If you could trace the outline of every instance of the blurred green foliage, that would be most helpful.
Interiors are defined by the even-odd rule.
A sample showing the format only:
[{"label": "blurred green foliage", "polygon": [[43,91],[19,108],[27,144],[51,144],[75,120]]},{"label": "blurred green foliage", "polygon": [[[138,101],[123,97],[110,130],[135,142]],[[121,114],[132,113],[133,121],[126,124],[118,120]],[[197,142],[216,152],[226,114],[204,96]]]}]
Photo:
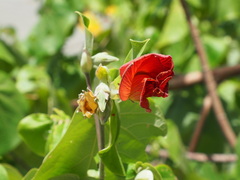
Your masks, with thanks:
[{"label": "blurred green foliage", "polygon": [[[28,174],[24,179],[31,179],[36,172],[35,170],[27,172],[34,167],[39,167],[45,153],[49,152],[59,140],[57,137],[61,137],[65,132],[63,127],[50,117],[54,107],[62,110],[67,114],[58,116],[62,121],[73,114],[75,100],[80,92],[86,88],[85,80],[79,66],[79,58],[83,47],[79,47],[79,52],[73,55],[67,55],[64,50],[69,37],[76,31],[83,31],[79,24],[78,16],[75,11],[85,12],[90,20],[89,29],[94,36],[93,55],[99,52],[106,52],[119,58],[119,62],[112,63],[109,67],[119,68],[132,45],[128,39],[143,40],[150,39],[144,53],[153,52],[172,55],[175,66],[175,74],[182,74],[194,71],[202,71],[179,0],[94,0],[90,1],[84,0],[46,0],[39,9],[39,20],[29,35],[24,41],[20,41],[12,28],[4,27],[0,29],[0,143],[0,176],[6,179],[18,179],[22,175]],[[166,148],[169,152],[169,158],[165,163],[171,166],[179,179],[193,180],[220,179],[239,179],[240,160],[232,163],[215,163],[211,162],[203,163],[187,160],[184,156],[194,130],[195,125],[198,121],[203,99],[207,92],[203,84],[198,84],[193,86],[172,91],[167,99],[153,99],[156,105],[162,112],[162,116],[166,117],[168,124],[168,133],[166,138],[161,137],[154,140],[152,146],[157,149]],[[187,0],[192,16],[193,21],[199,30],[206,51],[211,68],[216,68],[222,66],[233,66],[240,63],[240,3],[236,0]],[[236,153],[240,156],[240,143],[239,139],[235,149],[230,148],[220,129],[213,112],[210,112],[201,135],[196,151],[206,153]],[[231,125],[237,135],[239,135],[240,127],[240,76],[219,82],[218,91]],[[17,129],[20,120],[24,117],[33,113],[46,113],[50,115],[42,119],[40,114],[38,123],[28,116],[34,125],[39,123],[35,132],[35,136],[43,135],[37,139],[28,140],[27,147],[20,139]],[[146,157],[141,157],[137,150],[132,154],[127,154],[127,149],[133,141],[135,148],[144,149],[149,141],[139,134],[135,134],[138,140],[131,140],[128,131],[134,132],[134,126],[121,135],[119,140],[129,138],[129,143],[119,149],[119,153],[125,154],[124,161],[132,162],[132,157],[144,161]],[[19,127],[21,136],[28,136],[29,130],[34,130],[22,121]],[[162,134],[150,126],[148,131],[155,132],[156,137]],[[156,152],[152,152],[148,158],[156,160]],[[86,123],[91,128],[92,124],[84,120],[76,126]],[[74,175],[68,173],[67,177],[74,179]],[[49,164],[43,164],[41,168],[48,168]],[[122,122],[125,127],[131,120]],[[50,137],[46,135],[49,131],[54,132]],[[81,143],[85,144],[85,139],[78,139]],[[96,134],[90,128],[88,133]],[[9,178],[9,171],[15,177]],[[70,153],[68,158],[75,160]],[[130,105],[124,105],[127,111]],[[35,144],[41,145],[36,150]],[[59,151],[55,156],[62,156]],[[53,160],[49,160],[52,164],[56,164]],[[71,168],[70,164],[66,164],[67,168]],[[77,160],[84,158],[80,155]],[[38,171],[39,177],[43,175]],[[119,117],[123,119],[130,117],[123,117]],[[109,173],[109,177],[113,176]]]}]

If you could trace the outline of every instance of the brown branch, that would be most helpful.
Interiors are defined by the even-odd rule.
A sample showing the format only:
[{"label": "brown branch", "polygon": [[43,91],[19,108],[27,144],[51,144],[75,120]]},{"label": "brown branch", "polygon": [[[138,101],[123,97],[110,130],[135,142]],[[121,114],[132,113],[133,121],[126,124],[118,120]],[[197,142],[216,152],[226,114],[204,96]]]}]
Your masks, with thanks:
[{"label": "brown branch", "polygon": [[207,57],[202,42],[201,42],[197,28],[193,25],[189,11],[186,3],[185,0],[180,0],[186,16],[190,29],[191,34],[202,66],[203,74],[206,85],[209,93],[213,102],[213,107],[215,114],[216,117],[226,138],[231,146],[234,147],[236,143],[236,136],[233,131],[229,123],[222,105],[220,100],[216,92],[216,82],[214,78],[213,74],[209,67]]},{"label": "brown branch", "polygon": [[[182,88],[193,85],[199,83],[200,83],[204,80],[203,77],[203,73],[201,72],[192,72],[185,75],[180,75],[174,76],[174,78],[170,81],[169,88],[169,89],[173,90]],[[228,67],[224,67],[215,69],[212,71],[214,76],[214,79],[217,81],[221,81],[224,79],[235,76],[240,74],[240,65],[235,65],[237,66]]]},{"label": "brown branch", "polygon": [[195,149],[198,141],[204,124],[207,116],[208,115],[210,110],[212,106],[212,100],[210,96],[208,95],[206,96],[205,97],[203,102],[203,106],[202,108],[200,117],[197,123],[194,131],[193,134],[192,138],[190,142],[189,149],[190,152],[193,152]]},{"label": "brown branch", "polygon": [[[186,152],[185,156],[186,156],[187,159],[193,160],[201,162],[211,161],[214,162],[219,163],[234,162],[238,160],[238,156],[235,154],[208,154],[192,152]],[[159,152],[159,156],[162,158],[169,158],[169,154],[168,151],[164,150],[160,150]]]}]

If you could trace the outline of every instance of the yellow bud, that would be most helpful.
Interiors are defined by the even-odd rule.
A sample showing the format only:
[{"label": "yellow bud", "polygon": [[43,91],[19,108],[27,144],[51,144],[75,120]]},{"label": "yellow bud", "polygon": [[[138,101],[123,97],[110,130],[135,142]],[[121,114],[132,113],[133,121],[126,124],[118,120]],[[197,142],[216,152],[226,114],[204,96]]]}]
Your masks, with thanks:
[{"label": "yellow bud", "polygon": [[105,66],[103,66],[100,64],[97,69],[95,75],[96,73],[96,77],[101,81],[105,83],[108,83],[108,68]]}]

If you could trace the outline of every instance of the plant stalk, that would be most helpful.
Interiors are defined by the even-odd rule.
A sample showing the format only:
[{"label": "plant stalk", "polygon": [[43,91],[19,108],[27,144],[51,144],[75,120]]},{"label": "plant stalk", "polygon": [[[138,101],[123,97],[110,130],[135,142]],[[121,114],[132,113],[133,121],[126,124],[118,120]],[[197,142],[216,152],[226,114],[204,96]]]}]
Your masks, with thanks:
[{"label": "plant stalk", "polygon": [[[96,127],[96,133],[98,144],[98,151],[102,150],[102,148],[103,150],[105,146],[104,137],[104,125],[101,125],[100,120],[97,114],[94,114],[95,123]],[[104,180],[105,173],[104,172],[104,165],[100,157],[99,164],[99,178],[100,180]],[[87,86],[89,90],[93,90],[91,89],[91,85],[90,74],[89,73],[85,73],[86,80]]]},{"label": "plant stalk", "polygon": [[[98,117],[99,116],[95,114],[94,116],[96,128],[96,131],[98,143],[98,149],[99,151],[103,149],[104,149],[104,125],[101,125],[100,121]],[[104,165],[100,157],[99,162],[99,178],[100,180],[104,180]]]}]

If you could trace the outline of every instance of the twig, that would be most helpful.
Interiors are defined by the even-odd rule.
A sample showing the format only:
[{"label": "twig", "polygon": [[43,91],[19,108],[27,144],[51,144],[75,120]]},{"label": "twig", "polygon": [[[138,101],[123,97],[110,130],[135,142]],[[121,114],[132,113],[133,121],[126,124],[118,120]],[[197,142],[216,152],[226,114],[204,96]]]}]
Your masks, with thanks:
[{"label": "twig", "polygon": [[[193,85],[197,83],[199,83],[203,81],[203,73],[201,72],[192,72],[185,75],[177,75],[171,80],[169,85],[169,89],[173,90],[182,88]],[[229,67],[225,67],[219,68],[213,70],[213,74],[216,81],[220,81],[227,78],[240,74],[240,65],[236,65],[236,66]]]},{"label": "twig", "polygon": [[198,32],[196,28],[193,24],[191,20],[191,17],[186,3],[185,0],[180,0],[186,16],[190,29],[193,40],[198,54],[202,65],[203,74],[206,85],[213,102],[213,107],[215,114],[216,117],[221,127],[223,132],[229,143],[232,147],[234,147],[236,143],[236,137],[229,123],[227,118],[220,100],[216,92],[216,83],[214,79],[213,75],[209,67],[206,54],[199,36]]},{"label": "twig", "polygon": [[[219,163],[234,162],[238,160],[238,156],[235,154],[209,154],[209,155],[202,153],[190,152],[186,152],[185,157],[186,155],[187,159],[194,160],[201,162],[211,161],[214,162]],[[167,158],[169,157],[169,155],[168,151],[164,150],[160,150],[159,153],[159,155],[162,159],[162,157]]]},{"label": "twig", "polygon": [[200,117],[197,123],[194,131],[193,134],[192,138],[190,142],[189,149],[190,152],[193,152],[195,149],[200,135],[205,121],[207,116],[208,115],[210,110],[212,106],[212,100],[210,96],[208,95],[206,96],[205,97],[203,102],[203,106],[202,108]]}]

